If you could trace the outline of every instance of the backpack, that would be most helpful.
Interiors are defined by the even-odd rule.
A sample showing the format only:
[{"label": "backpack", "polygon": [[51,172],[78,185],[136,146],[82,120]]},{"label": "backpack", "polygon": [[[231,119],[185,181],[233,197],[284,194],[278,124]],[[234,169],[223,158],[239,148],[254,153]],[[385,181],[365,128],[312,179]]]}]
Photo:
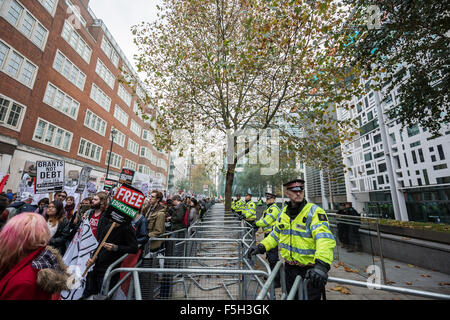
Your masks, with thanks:
[{"label": "backpack", "polygon": [[185,212],[183,220],[183,226],[185,227],[189,227],[189,209],[186,209]]}]

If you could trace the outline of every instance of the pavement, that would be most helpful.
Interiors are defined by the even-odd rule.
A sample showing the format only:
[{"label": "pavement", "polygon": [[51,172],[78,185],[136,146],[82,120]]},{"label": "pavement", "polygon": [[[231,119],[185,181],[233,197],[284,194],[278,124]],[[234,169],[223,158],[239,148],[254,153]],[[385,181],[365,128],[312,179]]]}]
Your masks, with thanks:
[{"label": "pavement", "polygon": [[[375,267],[367,268],[372,265],[379,267],[380,284],[383,284],[417,290],[450,295],[450,275],[390,259],[384,259],[384,263],[386,275],[386,282],[384,281],[380,257],[361,252],[350,252],[346,249],[340,247],[336,247],[335,252],[335,259],[329,272],[329,277],[339,278],[367,282],[369,277],[373,278]],[[413,295],[403,294],[357,286],[328,282],[326,286],[327,300],[429,300],[429,298]],[[257,240],[261,241],[263,238],[262,232],[257,232]],[[281,295],[281,289],[276,290],[278,297]]]}]

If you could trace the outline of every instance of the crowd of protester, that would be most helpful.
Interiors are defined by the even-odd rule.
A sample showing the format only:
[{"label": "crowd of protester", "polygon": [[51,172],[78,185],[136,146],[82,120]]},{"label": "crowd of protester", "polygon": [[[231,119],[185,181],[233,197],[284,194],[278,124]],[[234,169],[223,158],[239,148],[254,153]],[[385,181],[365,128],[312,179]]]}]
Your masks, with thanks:
[{"label": "crowd of protester", "polygon": [[[93,235],[100,244],[113,223],[109,216],[105,214],[113,195],[103,191],[82,200],[76,206],[74,197],[70,196],[64,191],[53,194],[53,200],[46,198],[40,200],[36,205],[32,205],[33,195],[24,191],[20,198],[10,190],[0,196],[0,299],[57,299],[59,291],[66,290],[64,283],[69,275],[61,260],[83,220],[87,218]],[[105,273],[109,266],[125,254],[141,254],[145,252],[155,252],[164,248],[164,240],[150,240],[171,232],[176,238],[186,234],[179,232],[201,219],[213,202],[208,198],[198,199],[189,196],[169,195],[165,200],[162,192],[154,189],[145,201],[139,212],[131,222],[117,225],[111,232],[95,258],[89,259],[86,268],[92,267],[86,277],[86,285],[82,300],[101,293]],[[40,276],[43,272],[55,274],[43,284]],[[112,278],[110,288],[119,280],[119,273]]]}]

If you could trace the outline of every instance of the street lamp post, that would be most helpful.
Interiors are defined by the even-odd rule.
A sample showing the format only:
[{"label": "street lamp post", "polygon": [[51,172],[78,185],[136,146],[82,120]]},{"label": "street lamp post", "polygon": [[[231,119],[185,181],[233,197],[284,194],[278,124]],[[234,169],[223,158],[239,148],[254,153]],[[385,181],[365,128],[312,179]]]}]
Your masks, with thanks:
[{"label": "street lamp post", "polygon": [[108,159],[106,175],[105,181],[108,180],[109,170],[111,157],[112,155],[112,149],[114,141],[115,136],[117,132],[117,131],[113,128],[111,132],[111,140],[110,153]]}]

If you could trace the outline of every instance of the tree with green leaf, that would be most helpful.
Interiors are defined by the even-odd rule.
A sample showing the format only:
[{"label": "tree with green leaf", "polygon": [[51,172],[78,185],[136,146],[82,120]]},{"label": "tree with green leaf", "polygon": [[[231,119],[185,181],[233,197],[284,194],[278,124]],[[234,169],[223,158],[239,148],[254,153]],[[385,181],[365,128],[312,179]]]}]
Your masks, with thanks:
[{"label": "tree with green leaf", "polygon": [[399,105],[389,110],[388,114],[391,119],[396,119],[402,123],[404,127],[410,127],[416,124],[428,129],[434,134],[438,134],[440,129],[447,126],[450,122],[449,102],[450,80],[450,9],[448,1],[406,0],[344,0],[355,12],[347,31],[350,40],[345,48],[348,56],[354,56],[349,65],[361,65],[364,78],[372,77],[377,80],[374,89],[379,90],[381,84],[389,93],[396,87],[398,92]]},{"label": "tree with green leaf", "polygon": [[[341,32],[350,12],[337,0],[312,1],[290,0],[163,0],[163,5],[159,9],[159,19],[152,23],[143,23],[133,27],[134,40],[139,50],[137,67],[139,72],[145,72],[147,76],[145,81],[152,91],[151,101],[157,111],[149,117],[158,124],[154,132],[156,145],[167,148],[190,148],[187,143],[180,144],[174,132],[182,129],[192,134],[198,127],[217,132],[214,136],[221,150],[236,150],[239,136],[251,129],[257,130],[258,134],[241,153],[232,153],[232,160],[226,162],[226,208],[230,209],[231,195],[236,165],[240,157],[248,153],[263,131],[270,128],[280,130],[282,139],[288,144],[291,151],[304,161],[324,166],[333,165],[328,163],[333,157],[325,152],[329,146],[349,139],[357,133],[352,130],[352,122],[338,121],[334,115],[337,105],[348,109],[352,107],[346,103],[352,96],[361,92],[358,79],[358,67],[346,68],[346,55],[341,52],[347,36]],[[203,147],[203,152],[210,152]]]}]

